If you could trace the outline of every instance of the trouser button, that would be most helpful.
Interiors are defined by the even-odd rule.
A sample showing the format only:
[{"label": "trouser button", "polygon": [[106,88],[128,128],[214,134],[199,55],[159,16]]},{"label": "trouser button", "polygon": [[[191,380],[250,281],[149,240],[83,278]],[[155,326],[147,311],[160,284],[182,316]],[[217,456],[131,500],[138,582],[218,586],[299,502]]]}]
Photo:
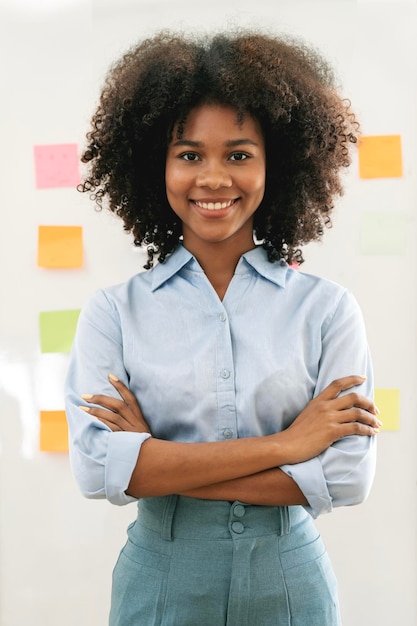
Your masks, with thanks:
[{"label": "trouser button", "polygon": [[231,526],[232,531],[238,534],[240,534],[244,532],[244,525],[240,522],[236,521],[232,523]]},{"label": "trouser button", "polygon": [[233,511],[234,516],[241,518],[245,515],[245,508],[243,505],[239,504],[238,504],[234,506]]}]

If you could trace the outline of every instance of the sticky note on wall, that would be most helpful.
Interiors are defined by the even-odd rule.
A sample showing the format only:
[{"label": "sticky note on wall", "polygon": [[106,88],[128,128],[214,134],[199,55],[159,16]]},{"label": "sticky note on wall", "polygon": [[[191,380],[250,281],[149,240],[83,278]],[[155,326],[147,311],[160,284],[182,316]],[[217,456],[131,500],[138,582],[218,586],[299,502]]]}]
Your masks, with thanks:
[{"label": "sticky note on wall", "polygon": [[48,268],[77,268],[82,266],[83,262],[82,226],[39,226],[38,235],[38,266]]},{"label": "sticky note on wall", "polygon": [[64,452],[68,451],[68,431],[65,411],[40,411],[40,431],[39,446],[41,451],[48,452]]},{"label": "sticky note on wall", "polygon": [[54,352],[66,353],[70,352],[75,333],[80,310],[66,310],[41,312],[39,315],[40,341],[42,353],[56,353]]},{"label": "sticky note on wall", "polygon": [[78,150],[77,144],[56,144],[54,145],[38,145],[34,146],[35,175],[36,187],[40,189],[66,187],[76,187],[80,182]]},{"label": "sticky note on wall", "polygon": [[402,160],[401,135],[386,135],[384,136],[364,136],[359,138],[359,176],[366,179],[372,178],[401,177],[403,174]]},{"label": "sticky note on wall", "polygon": [[395,431],[399,430],[400,406],[400,394],[399,389],[389,388],[375,388],[374,398],[376,406],[380,409],[380,413],[379,419],[383,422],[382,430]]},{"label": "sticky note on wall", "polygon": [[404,214],[396,212],[370,211],[364,211],[361,217],[360,250],[362,254],[369,255],[404,255],[406,250],[407,240],[407,218]]}]

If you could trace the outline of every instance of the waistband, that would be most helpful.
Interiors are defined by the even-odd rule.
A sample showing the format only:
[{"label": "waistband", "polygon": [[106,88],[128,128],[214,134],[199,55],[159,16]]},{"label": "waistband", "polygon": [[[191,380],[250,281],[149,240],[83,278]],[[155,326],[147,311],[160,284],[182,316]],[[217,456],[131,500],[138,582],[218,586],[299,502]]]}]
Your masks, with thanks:
[{"label": "waistband", "polygon": [[276,534],[280,536],[290,533],[292,526],[309,516],[301,506],[261,506],[251,505],[238,501],[233,502],[204,500],[175,495],[141,499],[138,503],[138,523],[152,531],[159,533],[164,541],[171,541],[175,538],[194,539],[221,539],[257,537],[270,534]]}]

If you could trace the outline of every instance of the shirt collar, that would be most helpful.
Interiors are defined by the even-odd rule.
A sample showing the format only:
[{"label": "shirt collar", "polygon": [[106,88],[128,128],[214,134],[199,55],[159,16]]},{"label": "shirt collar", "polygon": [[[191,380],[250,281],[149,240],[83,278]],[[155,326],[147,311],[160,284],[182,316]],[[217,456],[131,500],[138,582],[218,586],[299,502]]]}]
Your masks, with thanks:
[{"label": "shirt collar", "polygon": [[188,263],[195,257],[186,249],[182,245],[178,245],[174,252],[167,257],[164,263],[158,263],[152,270],[152,279],[151,288],[153,292],[177,273]]},{"label": "shirt collar", "polygon": [[[236,271],[237,274],[244,273],[248,266],[264,278],[283,288],[285,287],[288,265],[283,259],[272,263],[268,261],[267,254],[265,250],[260,245],[243,255],[239,261]],[[154,291],[180,271],[187,264],[192,263],[197,264],[192,254],[180,244],[177,247],[172,254],[168,256],[164,263],[158,263],[152,270],[152,276],[151,289]]]},{"label": "shirt collar", "polygon": [[236,272],[238,273],[241,266],[245,263],[247,264],[260,275],[264,278],[283,288],[285,288],[287,274],[289,267],[285,260],[281,259],[275,262],[270,262],[268,259],[266,250],[260,245],[244,254],[240,260]]}]

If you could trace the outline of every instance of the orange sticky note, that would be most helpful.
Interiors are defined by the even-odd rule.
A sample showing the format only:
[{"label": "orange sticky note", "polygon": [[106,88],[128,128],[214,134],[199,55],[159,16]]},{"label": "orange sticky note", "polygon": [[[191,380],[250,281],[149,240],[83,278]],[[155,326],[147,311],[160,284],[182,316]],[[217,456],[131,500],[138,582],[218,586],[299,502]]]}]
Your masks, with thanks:
[{"label": "orange sticky note", "polygon": [[381,430],[397,431],[399,430],[400,410],[400,393],[399,389],[383,388],[375,389],[374,398],[376,406],[379,408],[380,412],[379,418],[383,423]]},{"label": "orange sticky note", "polygon": [[61,410],[59,411],[40,411],[40,450],[44,452],[68,452],[68,430],[65,412]]},{"label": "orange sticky note", "polygon": [[40,189],[66,187],[76,187],[80,182],[78,148],[77,144],[55,144],[51,145],[40,145],[34,146],[35,175],[36,183],[36,187]]},{"label": "orange sticky note", "polygon": [[39,226],[38,237],[38,266],[48,268],[77,268],[82,266],[83,262],[82,226]]},{"label": "orange sticky note", "polygon": [[386,135],[384,136],[364,136],[359,139],[359,174],[361,178],[369,179],[370,178],[401,177],[403,174],[402,160],[401,135]]}]

